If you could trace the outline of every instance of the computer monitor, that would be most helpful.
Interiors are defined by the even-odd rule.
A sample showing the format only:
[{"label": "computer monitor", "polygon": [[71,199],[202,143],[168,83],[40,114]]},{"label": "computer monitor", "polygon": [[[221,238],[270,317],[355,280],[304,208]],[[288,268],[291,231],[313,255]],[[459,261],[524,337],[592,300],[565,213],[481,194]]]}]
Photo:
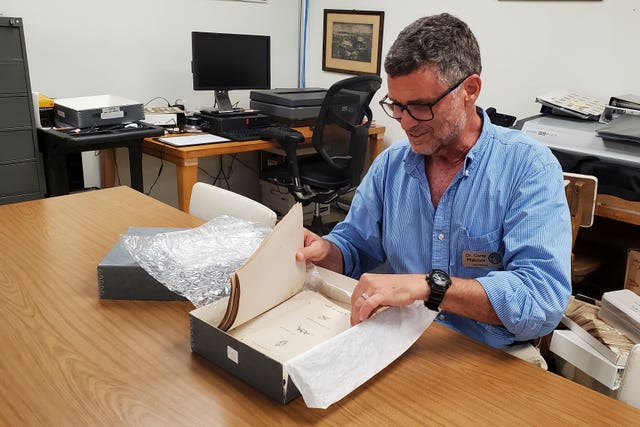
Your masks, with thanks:
[{"label": "computer monitor", "polygon": [[252,35],[200,32],[192,32],[192,58],[193,90],[214,90],[216,103],[219,112],[235,111],[229,97],[228,91],[246,89],[270,89],[270,37],[262,35]]}]

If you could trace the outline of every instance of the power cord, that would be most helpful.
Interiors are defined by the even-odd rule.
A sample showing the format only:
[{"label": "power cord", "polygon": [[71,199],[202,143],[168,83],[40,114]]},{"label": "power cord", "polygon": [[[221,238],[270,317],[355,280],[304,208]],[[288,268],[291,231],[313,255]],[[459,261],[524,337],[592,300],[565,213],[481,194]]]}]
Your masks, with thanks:
[{"label": "power cord", "polygon": [[164,147],[161,147],[160,156],[160,166],[156,177],[154,181],[147,192],[145,194],[149,196],[151,193],[154,187],[158,181],[161,174],[163,170],[164,164],[163,156],[164,154]]},{"label": "power cord", "polygon": [[222,175],[223,178],[225,182],[227,189],[230,190],[230,184],[226,175],[224,171],[223,158],[223,156],[219,156],[219,162],[220,164],[218,173],[214,179],[213,184],[214,185],[216,185],[221,175]]},{"label": "power cord", "polygon": [[161,96],[158,96],[151,99],[144,104],[145,107],[152,102],[158,99],[164,100],[167,104],[167,106],[171,106],[170,101],[167,99]]}]

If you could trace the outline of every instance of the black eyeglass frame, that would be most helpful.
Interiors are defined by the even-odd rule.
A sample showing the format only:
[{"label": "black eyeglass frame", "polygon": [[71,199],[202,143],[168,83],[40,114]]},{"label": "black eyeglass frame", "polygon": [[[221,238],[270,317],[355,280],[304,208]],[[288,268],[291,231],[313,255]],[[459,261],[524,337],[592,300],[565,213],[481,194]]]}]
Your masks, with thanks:
[{"label": "black eyeglass frame", "polygon": [[[384,112],[390,117],[397,120],[402,120],[402,112],[405,111],[416,121],[430,121],[434,119],[435,115],[433,111],[434,106],[448,95],[459,87],[469,76],[462,79],[447,89],[431,103],[418,103],[402,104],[394,102],[384,102],[390,98],[386,94],[383,99],[378,102]],[[416,117],[411,113],[410,108],[412,106],[417,106],[428,107],[431,117],[428,119],[420,119]],[[397,117],[393,116],[393,112],[388,112],[387,107],[394,109],[400,107],[400,115]]]}]

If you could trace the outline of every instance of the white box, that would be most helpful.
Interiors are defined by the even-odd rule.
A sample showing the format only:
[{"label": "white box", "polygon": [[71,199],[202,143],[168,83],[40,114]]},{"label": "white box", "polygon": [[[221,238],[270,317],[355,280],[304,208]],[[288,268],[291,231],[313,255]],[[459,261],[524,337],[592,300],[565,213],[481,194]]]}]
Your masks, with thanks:
[{"label": "white box", "polygon": [[625,367],[627,360],[627,354],[624,352],[616,352],[600,341],[567,316],[563,316],[561,323],[568,327],[570,330],[593,349],[610,362],[620,367]]},{"label": "white box", "polygon": [[601,354],[574,332],[570,330],[554,330],[550,346],[550,351],[560,358],[581,370],[611,390],[615,390],[619,388],[622,374],[624,368],[613,363]]},{"label": "white box", "polygon": [[54,100],[55,119],[57,123],[65,124],[82,128],[96,126],[129,123],[144,119],[143,103],[112,95],[98,95],[92,96],[58,99]]},{"label": "white box", "polygon": [[636,343],[640,343],[640,296],[628,289],[606,292],[603,294],[601,306],[598,316],[603,320],[618,330]]}]

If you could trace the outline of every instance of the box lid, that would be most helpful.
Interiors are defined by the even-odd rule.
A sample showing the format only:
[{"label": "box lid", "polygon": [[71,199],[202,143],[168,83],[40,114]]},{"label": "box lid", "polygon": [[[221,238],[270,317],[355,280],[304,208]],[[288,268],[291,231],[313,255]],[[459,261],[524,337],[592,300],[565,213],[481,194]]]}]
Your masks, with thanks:
[{"label": "box lid", "polygon": [[254,90],[250,92],[250,99],[267,103],[291,107],[314,106],[320,106],[324,100],[327,90],[320,88],[290,88],[286,89],[260,90]]},{"label": "box lid", "polygon": [[142,105],[142,103],[118,96],[110,95],[106,95],[87,96],[83,97],[63,98],[55,99],[54,101],[55,105],[64,107],[78,111],[96,109],[100,109],[110,107],[119,107],[133,105]]}]

